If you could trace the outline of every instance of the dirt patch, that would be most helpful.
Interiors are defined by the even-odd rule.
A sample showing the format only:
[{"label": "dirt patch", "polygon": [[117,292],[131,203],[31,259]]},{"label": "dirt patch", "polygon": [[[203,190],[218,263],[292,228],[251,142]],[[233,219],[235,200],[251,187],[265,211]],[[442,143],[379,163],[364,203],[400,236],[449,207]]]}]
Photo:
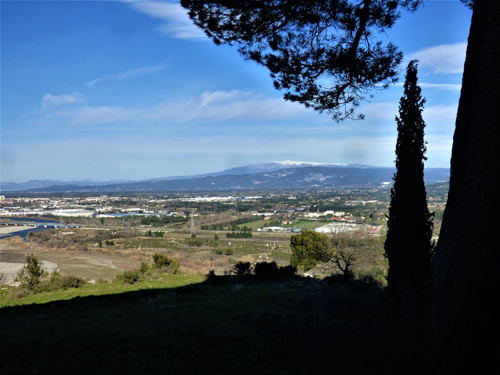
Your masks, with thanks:
[{"label": "dirt patch", "polygon": [[[95,280],[99,279],[112,280],[119,274],[125,270],[129,270],[140,267],[140,263],[138,260],[121,256],[118,254],[108,254],[73,251],[62,249],[53,250],[45,248],[33,243],[29,243],[23,240],[19,237],[11,237],[0,241],[0,260],[5,267],[11,269],[13,263],[24,263],[27,254],[33,254],[41,261],[56,263],[58,271],[63,274],[72,275]],[[2,267],[0,264],[0,273],[2,273]]]}]

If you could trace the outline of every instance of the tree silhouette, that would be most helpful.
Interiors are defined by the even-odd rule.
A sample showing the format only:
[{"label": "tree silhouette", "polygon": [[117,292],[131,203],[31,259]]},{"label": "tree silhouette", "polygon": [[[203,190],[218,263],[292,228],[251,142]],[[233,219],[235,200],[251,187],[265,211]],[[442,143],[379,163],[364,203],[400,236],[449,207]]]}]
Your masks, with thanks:
[{"label": "tree silhouette", "polygon": [[346,118],[363,118],[361,114],[355,114],[354,110],[370,92],[386,88],[395,81],[402,55],[392,43],[385,45],[374,40],[374,34],[382,32],[393,26],[401,8],[416,9],[421,0],[370,0],[354,1],[348,0],[326,1],[293,0],[289,1],[261,0],[250,1],[240,0],[199,1],[195,0],[181,0],[181,4],[189,10],[189,16],[217,44],[237,45],[239,51],[245,59],[252,60],[268,68],[276,88],[285,91],[284,99],[298,102],[321,112],[325,111],[338,120]]},{"label": "tree silhouette", "polygon": [[400,98],[399,114],[396,118],[398,133],[396,148],[396,165],[397,171],[394,176],[394,184],[391,190],[391,201],[389,209],[388,231],[385,246],[385,254],[389,261],[388,289],[392,296],[413,304],[417,304],[416,308],[422,308],[421,304],[428,300],[430,289],[432,245],[431,241],[433,225],[427,205],[426,189],[424,182],[424,164],[426,148],[424,138],[424,130],[425,124],[421,115],[425,101],[421,94],[421,89],[418,85],[417,70],[417,61],[413,60],[408,64],[403,96]]},{"label": "tree silhouette", "polygon": [[[490,202],[497,197],[500,178],[498,107],[500,44],[500,0],[460,0],[473,10],[451,160],[450,188],[440,236],[435,252],[433,270],[433,296],[432,319],[435,349],[443,368],[440,373],[468,372],[473,373],[487,373],[493,366],[500,374],[500,364],[497,360],[499,348],[500,324],[496,317],[500,316],[500,291],[496,274],[500,268],[497,215]],[[374,41],[374,33],[390,28],[398,17],[400,8],[415,10],[423,0],[253,0],[221,0],[217,1],[181,0],[181,4],[189,10],[190,17],[217,43],[235,44],[244,58],[256,61],[269,69],[276,88],[285,90],[285,98],[331,114],[335,119],[354,118],[354,109],[367,94],[393,83],[401,55],[391,43],[386,46]]]}]

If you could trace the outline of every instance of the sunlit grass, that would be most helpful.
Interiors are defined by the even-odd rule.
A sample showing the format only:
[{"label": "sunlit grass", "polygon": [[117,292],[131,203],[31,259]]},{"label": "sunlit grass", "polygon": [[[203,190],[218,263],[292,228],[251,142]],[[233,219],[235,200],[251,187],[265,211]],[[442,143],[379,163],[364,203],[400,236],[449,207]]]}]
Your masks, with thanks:
[{"label": "sunlit grass", "polygon": [[11,287],[3,286],[0,292],[0,307],[37,304],[43,304],[59,300],[70,300],[76,297],[97,296],[120,294],[135,291],[175,288],[191,284],[204,282],[207,276],[201,275],[176,274],[174,275],[163,275],[160,280],[152,280],[140,281],[133,284],[127,284],[120,282],[89,284],[80,288],[30,294],[26,297],[15,300],[8,299],[9,294],[16,290],[17,287]]}]

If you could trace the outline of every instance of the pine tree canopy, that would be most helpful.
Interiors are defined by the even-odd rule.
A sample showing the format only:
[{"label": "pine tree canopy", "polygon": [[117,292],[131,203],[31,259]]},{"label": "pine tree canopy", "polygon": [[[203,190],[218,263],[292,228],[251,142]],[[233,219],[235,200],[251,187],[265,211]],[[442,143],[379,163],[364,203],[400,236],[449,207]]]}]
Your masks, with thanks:
[{"label": "pine tree canopy", "polygon": [[217,44],[236,45],[243,58],[255,61],[269,69],[276,89],[285,91],[284,98],[329,114],[336,120],[348,118],[363,118],[363,114],[356,114],[355,109],[373,90],[381,90],[396,82],[402,54],[391,42],[386,45],[376,39],[376,35],[392,27],[399,16],[401,9],[416,10],[422,0],[284,0],[222,0],[216,1],[182,0],[181,5],[189,10],[189,16]]}]

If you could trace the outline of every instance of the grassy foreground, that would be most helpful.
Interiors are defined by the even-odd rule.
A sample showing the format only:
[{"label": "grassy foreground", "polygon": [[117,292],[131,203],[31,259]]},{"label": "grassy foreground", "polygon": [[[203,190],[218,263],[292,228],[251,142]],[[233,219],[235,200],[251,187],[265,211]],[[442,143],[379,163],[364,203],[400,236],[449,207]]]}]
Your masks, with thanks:
[{"label": "grassy foreground", "polygon": [[178,374],[318,374],[322,373],[357,374],[425,373],[426,369],[417,355],[422,345],[417,332],[407,325],[396,327],[381,307],[382,288],[359,281],[343,284],[328,284],[320,280],[296,277],[260,281],[254,277],[218,276],[207,279],[203,276],[172,275],[163,281],[145,281],[133,285],[113,284],[90,285],[80,289],[33,295],[23,302],[18,301],[8,302],[2,296],[0,314],[0,374],[150,374],[155,373]]}]

